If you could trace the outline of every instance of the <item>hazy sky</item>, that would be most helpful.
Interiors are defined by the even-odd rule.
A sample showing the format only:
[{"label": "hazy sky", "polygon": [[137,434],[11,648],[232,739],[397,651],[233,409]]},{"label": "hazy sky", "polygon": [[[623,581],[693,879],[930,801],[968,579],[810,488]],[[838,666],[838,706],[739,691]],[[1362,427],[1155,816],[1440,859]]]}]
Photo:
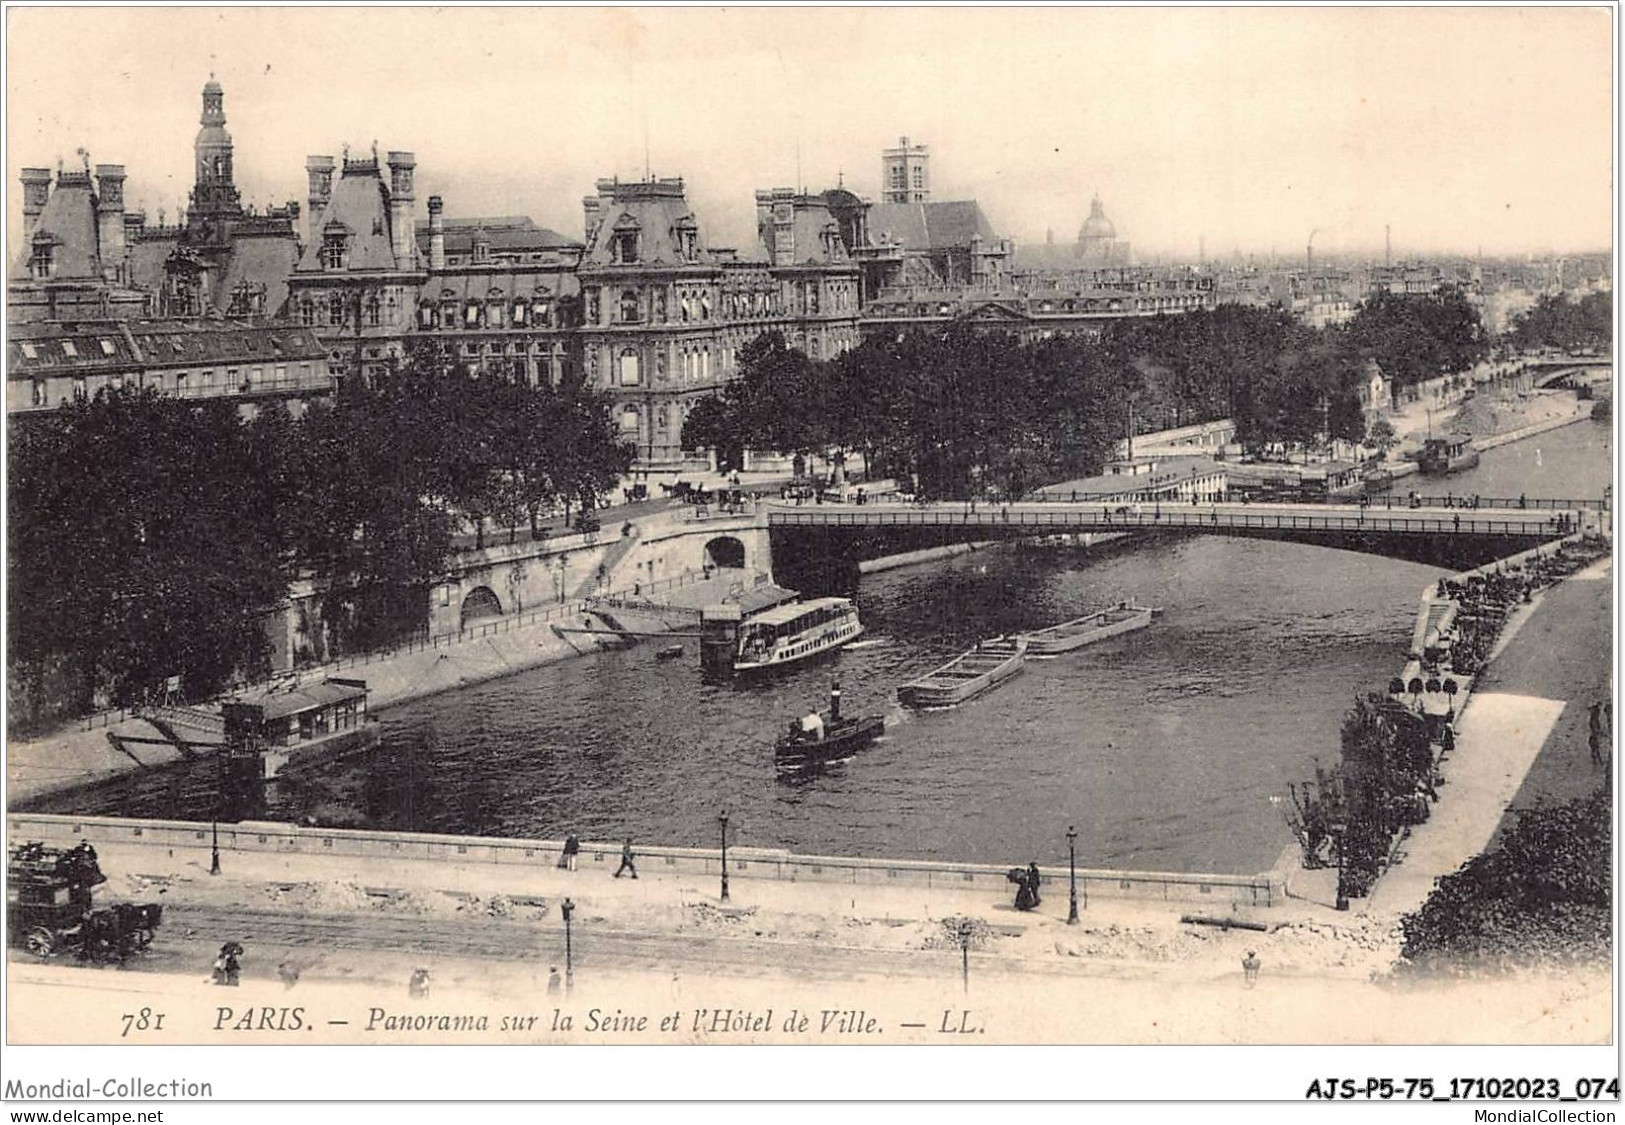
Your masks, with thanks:
[{"label": "hazy sky", "polygon": [[399,148],[417,153],[419,203],[438,191],[450,217],[523,213],[579,239],[582,199],[599,176],[641,177],[647,155],[655,175],[683,175],[710,243],[735,246],[754,236],[753,189],[797,183],[817,191],[836,182],[878,199],[880,150],[904,134],[931,147],[935,199],[977,197],[999,231],[1023,242],[1074,239],[1095,190],[1136,253],[1193,256],[1203,235],[1208,251],[1301,254],[1312,230],[1317,253],[1379,248],[1389,222],[1396,253],[1483,248],[1489,254],[1611,246],[1612,16],[1602,8],[1205,9],[1201,8],[873,9],[10,9],[8,13],[8,230],[20,230],[19,168],[78,158],[128,166],[127,200],[172,214],[189,189],[202,86],[212,70],[224,86],[239,187],[252,203],[306,198],[305,155]]}]

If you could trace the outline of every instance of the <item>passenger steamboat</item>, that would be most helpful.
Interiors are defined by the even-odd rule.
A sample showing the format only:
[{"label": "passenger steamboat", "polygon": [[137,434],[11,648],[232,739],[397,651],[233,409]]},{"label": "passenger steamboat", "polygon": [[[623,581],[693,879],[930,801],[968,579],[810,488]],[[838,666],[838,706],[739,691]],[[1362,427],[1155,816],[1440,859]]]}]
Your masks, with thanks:
[{"label": "passenger steamboat", "polygon": [[855,606],[849,598],[827,597],[772,608],[746,619],[740,626],[737,651],[733,667],[735,672],[744,674],[787,666],[833,651],[859,637],[864,631]]}]

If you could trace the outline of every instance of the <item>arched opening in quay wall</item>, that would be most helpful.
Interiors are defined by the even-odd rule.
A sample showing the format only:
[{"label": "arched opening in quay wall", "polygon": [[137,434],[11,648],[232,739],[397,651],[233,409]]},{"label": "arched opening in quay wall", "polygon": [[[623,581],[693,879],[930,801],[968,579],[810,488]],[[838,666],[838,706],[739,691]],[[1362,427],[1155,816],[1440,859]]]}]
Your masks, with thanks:
[{"label": "arched opening in quay wall", "polygon": [[738,538],[731,536],[724,536],[711,539],[704,548],[706,565],[721,569],[743,569],[746,564],[746,551],[744,543]]},{"label": "arched opening in quay wall", "polygon": [[466,628],[471,624],[485,619],[502,616],[504,612],[500,599],[490,587],[481,585],[470,591],[461,604],[460,621],[461,627]]}]

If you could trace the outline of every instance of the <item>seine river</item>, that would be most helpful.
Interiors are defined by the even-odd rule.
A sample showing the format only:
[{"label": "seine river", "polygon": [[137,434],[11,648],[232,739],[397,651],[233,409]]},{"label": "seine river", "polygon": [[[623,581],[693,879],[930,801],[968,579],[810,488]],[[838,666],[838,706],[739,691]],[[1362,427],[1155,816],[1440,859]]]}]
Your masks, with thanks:
[{"label": "seine river", "polygon": [[[579,659],[388,710],[382,747],[369,758],[334,764],[307,784],[271,786],[265,816],[412,830],[558,838],[570,830],[586,838],[711,846],[725,808],[733,843],[799,851],[1003,863],[1064,860],[1066,827],[1076,824],[1080,865],[1248,873],[1269,868],[1291,840],[1281,812],[1289,787],[1337,758],[1340,720],[1355,693],[1380,688],[1400,666],[1421,589],[1437,574],[1432,568],[1355,553],[1266,541],[1200,536],[1095,553],[1011,546],[863,578],[855,596],[868,631],[862,645],[763,686],[703,685],[694,655],[657,663],[652,645]],[[1030,661],[1025,673],[987,696],[953,710],[916,715],[895,704],[895,687],[987,635],[1047,625],[1128,597],[1167,611],[1149,629],[1051,661]],[[1447,480],[1456,495],[1598,496],[1611,479],[1610,428],[1585,422],[1486,453],[1480,467]],[[838,676],[848,713],[885,713],[888,734],[851,760],[795,781],[776,777],[771,742],[789,719],[824,700]],[[203,776],[52,803],[88,811],[209,818],[210,787]]]}]

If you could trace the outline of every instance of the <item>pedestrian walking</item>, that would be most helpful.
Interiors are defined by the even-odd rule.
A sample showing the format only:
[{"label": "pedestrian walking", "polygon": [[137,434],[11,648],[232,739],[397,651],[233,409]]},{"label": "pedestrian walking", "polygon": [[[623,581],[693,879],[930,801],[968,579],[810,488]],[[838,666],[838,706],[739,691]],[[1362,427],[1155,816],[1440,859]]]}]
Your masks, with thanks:
[{"label": "pedestrian walking", "polygon": [[1242,962],[1245,986],[1251,989],[1257,982],[1261,966],[1261,962],[1254,951],[1249,950]]},{"label": "pedestrian walking", "polygon": [[1035,861],[1030,863],[1027,873],[1032,896],[1033,906],[1035,909],[1042,902],[1040,891],[1041,876]]},{"label": "pedestrian walking", "polygon": [[572,832],[567,835],[558,864],[559,868],[573,871],[577,870],[577,860],[580,850],[580,841],[576,835]]},{"label": "pedestrian walking", "polygon": [[552,966],[550,970],[546,988],[546,992],[550,995],[557,995],[561,990],[561,978],[556,966]]},{"label": "pedestrian walking", "polygon": [[614,878],[619,878],[623,873],[629,871],[632,879],[637,879],[638,877],[634,862],[634,855],[631,838],[627,838],[623,846],[620,865],[614,874]]}]

